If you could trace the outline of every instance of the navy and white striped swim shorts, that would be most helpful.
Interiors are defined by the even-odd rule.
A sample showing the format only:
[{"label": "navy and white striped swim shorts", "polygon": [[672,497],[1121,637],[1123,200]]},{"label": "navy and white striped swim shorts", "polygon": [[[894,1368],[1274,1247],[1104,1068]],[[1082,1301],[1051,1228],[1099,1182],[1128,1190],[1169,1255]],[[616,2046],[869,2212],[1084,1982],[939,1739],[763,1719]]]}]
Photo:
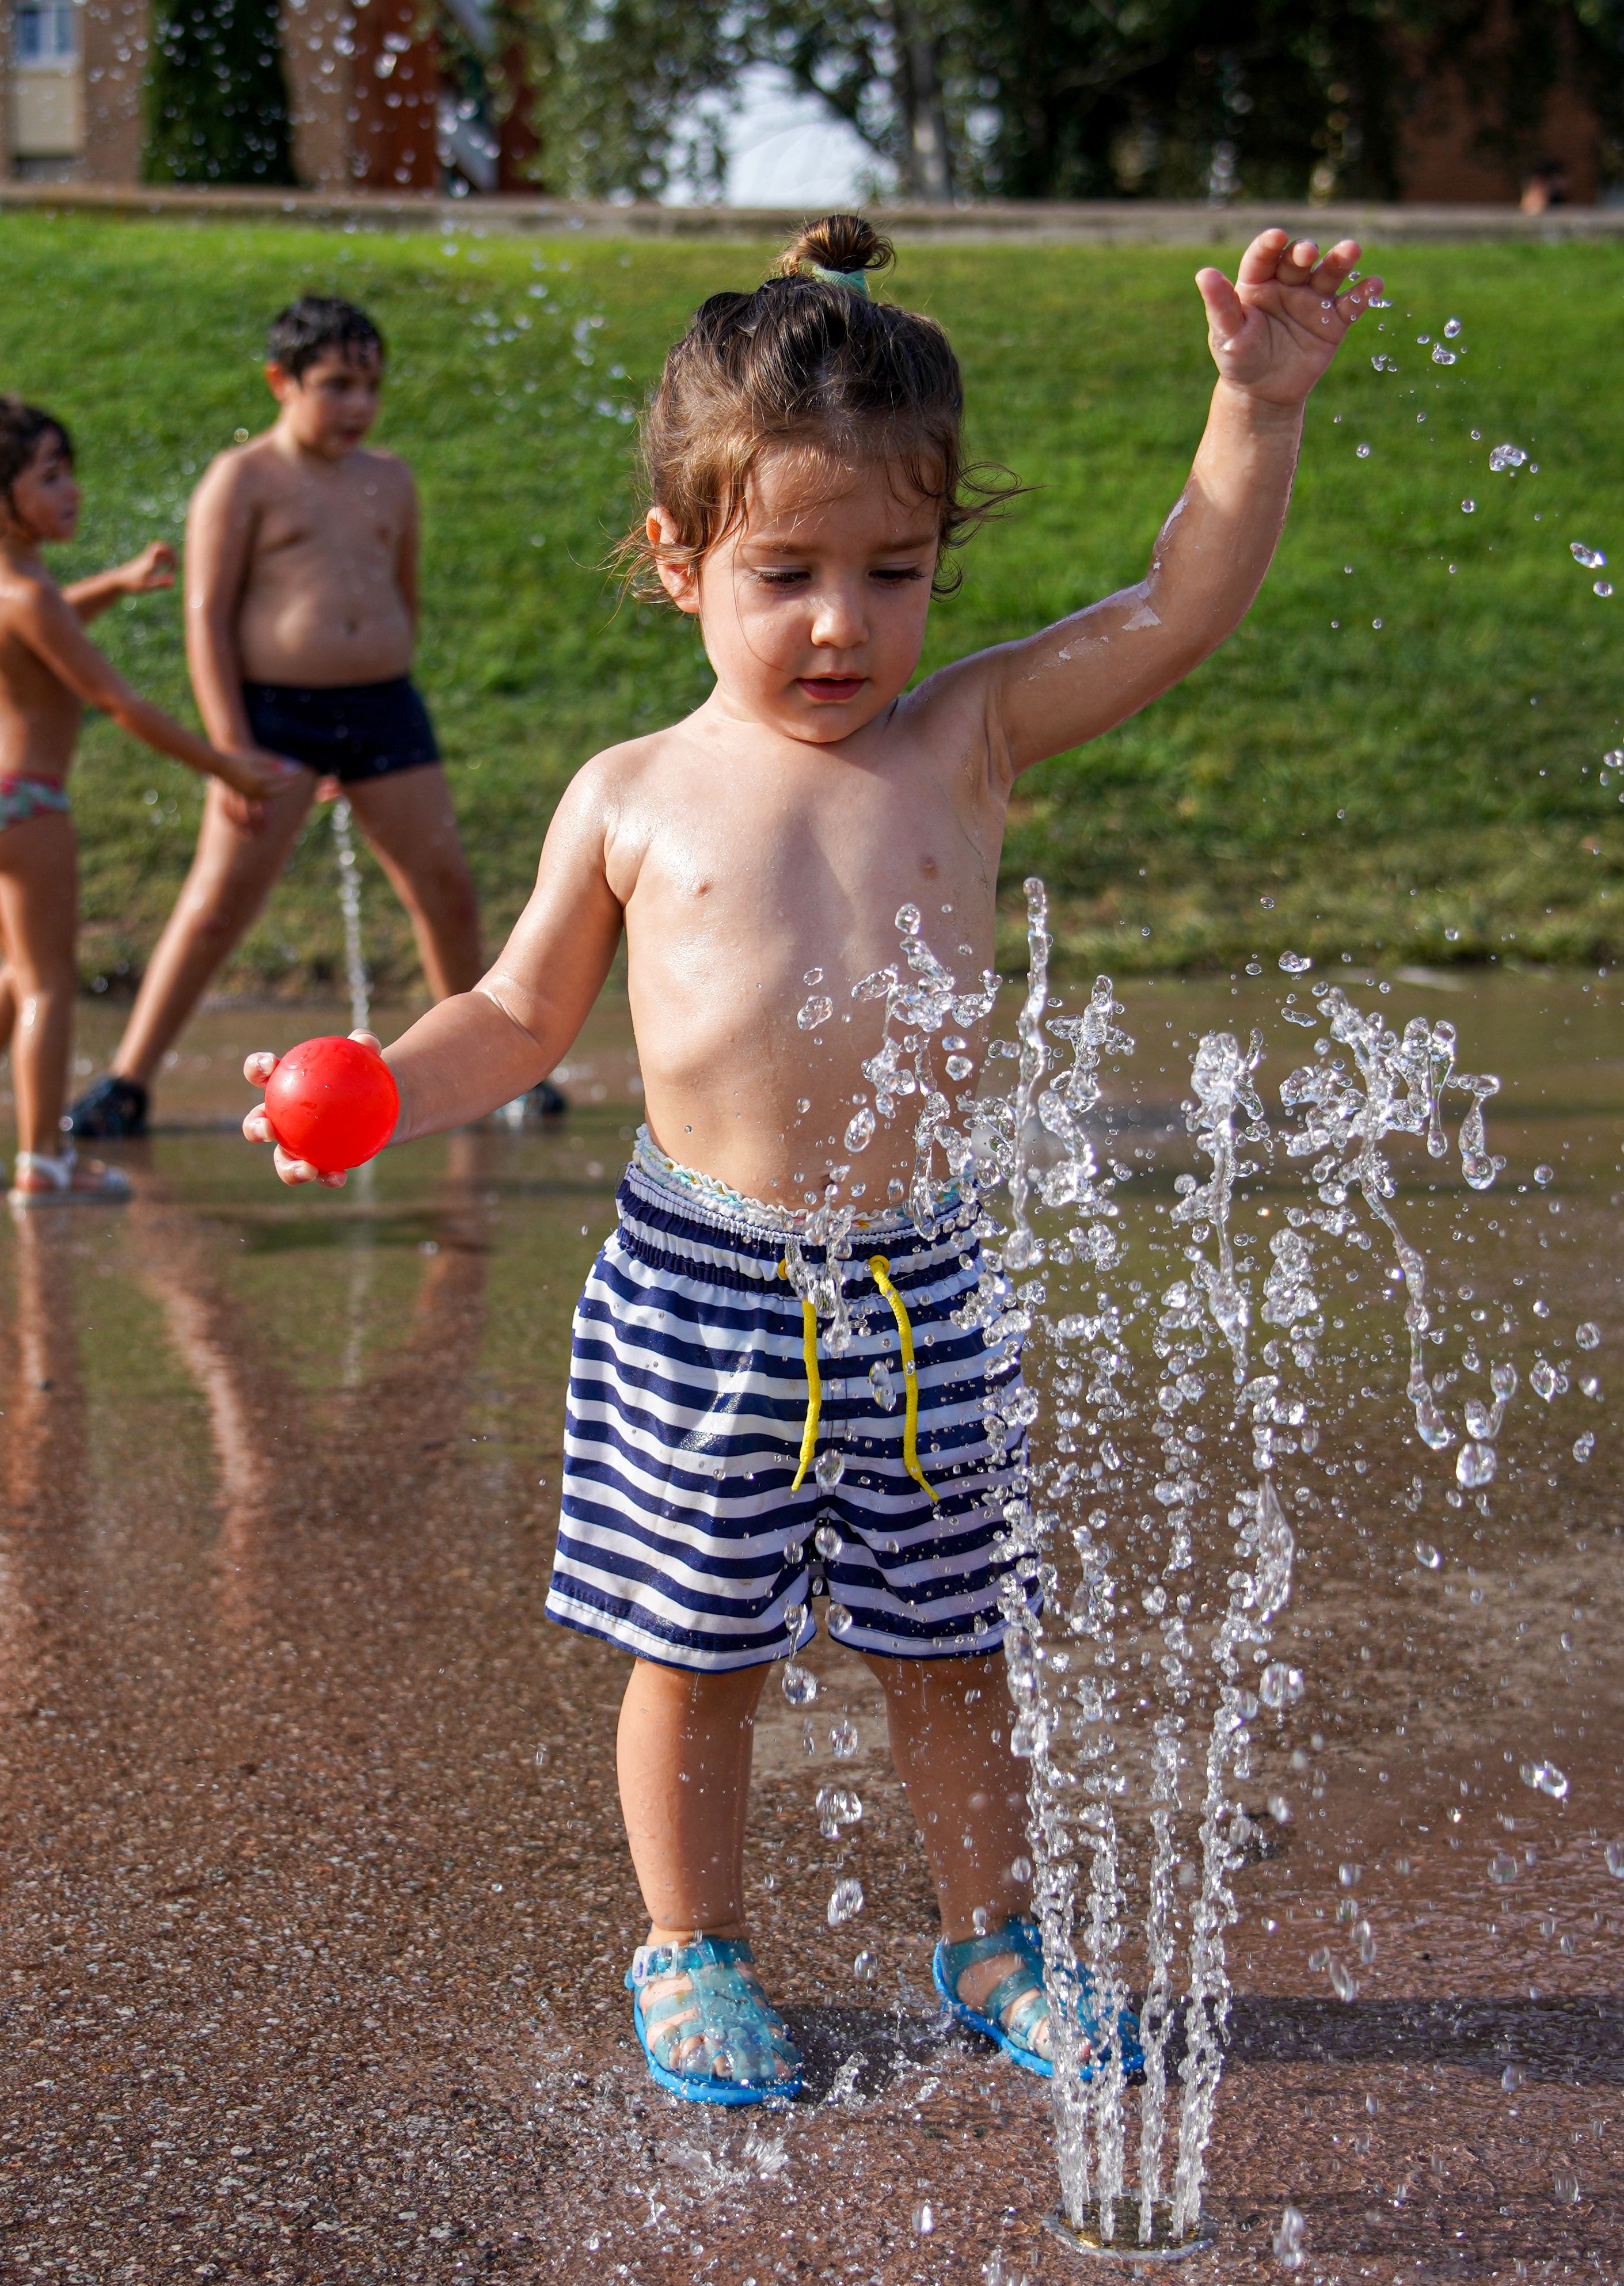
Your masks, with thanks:
[{"label": "navy and white striped swim shorts", "polygon": [[[904,1216],[886,1216],[856,1233],[842,1276],[854,1335],[843,1356],[827,1352],[828,1320],[820,1325],[818,1469],[793,1491],[809,1404],[802,1304],[784,1270],[784,1233],[765,1208],[713,1199],[666,1175],[645,1144],[619,1186],[619,1225],[596,1258],[576,1312],[567,1403],[560,1532],[547,1607],[553,1619],[664,1664],[717,1672],[784,1659],[814,1635],[809,1596],[827,1592],[831,1631],[853,1648],[893,1656],[931,1657],[990,1652],[1003,1641],[997,1592],[1003,1566],[992,1546],[1022,1446],[1013,1435],[1006,1454],[989,1440],[984,1403],[1019,1378],[1019,1353],[952,1321],[981,1273],[970,1210],[951,1207],[928,1242]],[[901,1323],[868,1265],[880,1254],[912,1332],[918,1374],[917,1454],[935,1501],[907,1471]],[[805,1247],[808,1264],[822,1268],[821,1250]]]}]

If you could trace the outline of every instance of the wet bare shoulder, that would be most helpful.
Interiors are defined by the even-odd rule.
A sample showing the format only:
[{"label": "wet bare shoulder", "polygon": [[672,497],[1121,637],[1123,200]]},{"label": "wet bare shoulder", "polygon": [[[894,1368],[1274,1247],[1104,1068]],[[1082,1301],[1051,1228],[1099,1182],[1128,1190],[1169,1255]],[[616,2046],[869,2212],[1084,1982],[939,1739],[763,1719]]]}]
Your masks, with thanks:
[{"label": "wet bare shoulder", "polygon": [[1006,759],[996,733],[995,714],[990,704],[992,680],[989,664],[997,655],[989,650],[969,655],[936,671],[899,700],[894,721],[895,732],[933,758],[945,777],[986,786],[1007,780]]},{"label": "wet bare shoulder", "polygon": [[621,903],[630,895],[665,807],[661,793],[673,775],[679,742],[679,730],[666,729],[603,749],[586,764],[572,781],[566,800],[579,805],[583,816],[595,816],[603,834],[605,864]]},{"label": "wet bare shoulder", "polygon": [[408,464],[398,453],[381,448],[359,447],[352,457],[351,466],[369,484],[376,484],[380,491],[397,500],[408,501],[415,497],[415,485]]},{"label": "wet bare shoulder", "polygon": [[31,629],[37,628],[43,621],[67,609],[58,585],[43,567],[0,564],[0,633],[18,635],[26,640]]}]

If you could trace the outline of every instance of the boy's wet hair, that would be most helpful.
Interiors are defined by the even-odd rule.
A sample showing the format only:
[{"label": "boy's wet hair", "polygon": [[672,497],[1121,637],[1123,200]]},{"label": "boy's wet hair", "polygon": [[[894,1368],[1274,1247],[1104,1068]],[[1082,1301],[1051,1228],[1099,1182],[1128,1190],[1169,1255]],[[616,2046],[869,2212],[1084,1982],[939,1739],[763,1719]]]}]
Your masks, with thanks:
[{"label": "boy's wet hair", "polygon": [[362,309],[339,297],[307,295],[283,308],[272,320],[267,338],[266,360],[282,367],[296,380],[302,380],[305,373],[323,354],[335,352],[350,363],[382,362],[386,351],[380,329]]},{"label": "boy's wet hair", "polygon": [[659,595],[661,564],[694,568],[741,520],[752,474],[764,449],[799,443],[832,464],[884,461],[895,485],[926,497],[936,509],[943,554],[934,584],[941,593],[958,584],[957,570],[944,571],[945,554],[1021,488],[1002,470],[968,468],[962,454],[963,383],[958,361],[942,328],[928,317],[869,297],[867,277],[892,262],[893,248],[859,215],[835,215],[804,227],[755,291],[718,293],[701,304],[683,338],[671,350],[641,427],[647,495],[675,524],[676,539],[657,546],[641,525],[627,535],[618,552],[619,566],[635,593]]},{"label": "boy's wet hair", "polygon": [[0,393],[0,496],[9,507],[13,485],[30,462],[42,437],[52,434],[59,439],[63,454],[71,465],[75,458],[72,439],[65,425],[57,417],[12,395]]}]

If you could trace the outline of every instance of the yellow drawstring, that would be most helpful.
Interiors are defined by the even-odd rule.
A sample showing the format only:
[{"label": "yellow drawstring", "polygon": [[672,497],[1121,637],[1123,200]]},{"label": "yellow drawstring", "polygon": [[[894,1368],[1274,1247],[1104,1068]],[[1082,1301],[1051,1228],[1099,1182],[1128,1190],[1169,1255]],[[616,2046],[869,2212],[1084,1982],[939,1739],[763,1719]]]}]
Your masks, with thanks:
[{"label": "yellow drawstring", "polygon": [[877,1254],[870,1258],[868,1265],[879,1289],[890,1306],[897,1323],[905,1382],[905,1409],[903,1455],[907,1471],[934,1503],[938,1498],[924,1473],[918,1459],[917,1443],[918,1404],[918,1380],[911,1327],[904,1301],[889,1277],[889,1265],[886,1257]]},{"label": "yellow drawstring", "polygon": [[[867,1265],[880,1293],[888,1303],[897,1324],[904,1376],[905,1399],[903,1454],[906,1470],[935,1504],[939,1499],[924,1473],[917,1454],[918,1379],[911,1326],[904,1300],[891,1281],[887,1258],[876,1253]],[[808,1383],[808,1401],[797,1470],[790,1489],[799,1491],[816,1454],[821,1416],[822,1383],[817,1354],[818,1320],[812,1300],[802,1295],[803,1352]],[[779,1262],[779,1275],[789,1279],[791,1273],[787,1260]]]},{"label": "yellow drawstring", "polygon": [[[821,1378],[817,1356],[817,1315],[813,1303],[804,1296],[800,1298],[803,1320],[803,1352],[808,1381],[808,1397],[797,1470],[791,1491],[799,1491],[816,1454],[821,1414]],[[780,1261],[779,1274],[788,1279],[791,1273],[787,1261]]]}]

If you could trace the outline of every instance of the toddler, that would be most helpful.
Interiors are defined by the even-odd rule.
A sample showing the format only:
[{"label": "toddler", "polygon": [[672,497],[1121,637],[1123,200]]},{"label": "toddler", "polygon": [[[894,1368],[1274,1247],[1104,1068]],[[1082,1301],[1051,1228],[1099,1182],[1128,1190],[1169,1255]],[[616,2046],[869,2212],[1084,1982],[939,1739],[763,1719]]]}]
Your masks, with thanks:
[{"label": "toddler", "polygon": [[68,431],[52,414],[11,396],[0,397],[0,1048],[11,1044],[20,1147],[9,1196],[13,1206],[122,1199],[129,1187],[122,1172],[80,1163],[61,1133],[76,985],[77,859],[66,784],[85,706],[97,706],[142,742],[256,800],[272,794],[294,773],[247,736],[228,750],[218,750],[130,689],[84,633],[84,625],[120,599],[173,585],[174,551],[156,541],[132,560],[62,589],[51,579],[40,550],[73,539],[81,502]]},{"label": "toddler", "polygon": [[[1194,469],[1141,580],[1040,633],[958,661],[911,689],[932,595],[946,584],[953,550],[1004,492],[964,466],[959,368],[940,327],[870,292],[890,251],[862,218],[836,216],[803,232],[763,285],[709,298],[669,357],[643,425],[650,508],[628,548],[643,579],[698,622],[716,682],[689,719],[600,753],[576,776],[550,825],[532,901],[486,978],[422,1018],[388,1052],[403,1099],[397,1141],[453,1126],[519,1095],[565,1052],[604,981],[623,929],[647,1111],[608,1240],[576,1314],[552,1615],[633,1655],[618,1738],[622,1812],[651,1926],[629,1974],[635,2027],[657,2082],[687,2098],[740,2104],[797,2091],[800,2061],[755,1973],[746,1933],[743,1851],[753,1715],[767,1674],[813,1636],[812,1597],[827,1594],[830,1631],[867,1661],[886,1692],[891,1747],[932,1860],[942,1920],[935,1980],[949,2007],[1034,2072],[1052,2071],[1049,2007],[1027,1905],[1023,1785],[1005,1745],[996,1533],[1019,1456],[989,1442],[983,1406],[1019,1374],[1019,1356],[955,1322],[980,1273],[971,1216],[949,1192],[917,1220],[903,1209],[911,1139],[885,1126],[856,1153],[842,1139],[879,1037],[880,1006],[851,989],[897,955],[895,915],[911,902],[971,967],[989,968],[1005,811],[1021,772],[1119,723],[1179,679],[1236,628],[1265,572],[1287,510],[1307,394],[1380,283],[1343,291],[1360,251],[1259,235],[1230,279],[1198,273],[1219,380]],[[852,1259],[831,1269],[808,1217],[830,1196],[855,1209]],[[1115,2035],[1129,2072],[1139,2064],[1133,2022],[1081,2027],[1095,2054]],[[316,1176],[278,1149],[284,1181]],[[244,1131],[272,1140],[261,1109]]]}]

